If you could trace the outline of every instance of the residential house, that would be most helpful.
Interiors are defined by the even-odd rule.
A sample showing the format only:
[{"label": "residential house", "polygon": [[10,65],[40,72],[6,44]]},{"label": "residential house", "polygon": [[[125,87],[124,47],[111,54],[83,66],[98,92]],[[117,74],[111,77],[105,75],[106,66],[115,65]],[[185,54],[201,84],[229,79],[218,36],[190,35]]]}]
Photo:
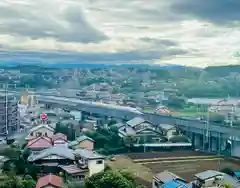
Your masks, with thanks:
[{"label": "residential house", "polygon": [[34,139],[29,140],[27,146],[26,144],[26,148],[30,149],[32,152],[36,153],[42,150],[49,148],[53,146],[52,143],[52,142],[51,138],[43,136],[39,136],[41,137],[32,138]]},{"label": "residential house", "polygon": [[74,164],[75,158],[75,157],[72,150],[66,147],[60,146],[54,146],[47,149],[43,150],[38,153],[37,154],[33,153],[28,157],[28,161],[31,163],[32,163],[41,167],[43,173],[56,172],[58,169],[58,165],[70,165]]},{"label": "residential house", "polygon": [[86,122],[85,123],[81,123],[80,126],[81,131],[83,132],[87,132],[96,130],[97,125],[95,124],[97,123]]},{"label": "residential house", "polygon": [[134,140],[135,144],[141,144],[154,143],[165,142],[166,140],[162,135],[162,134],[160,131],[156,130],[155,126],[150,122],[148,121],[146,121],[142,118],[135,118],[127,122],[126,123],[126,124],[119,123],[114,126],[117,126],[118,128],[120,137],[125,137],[127,136],[134,137]]},{"label": "residential house", "polygon": [[92,139],[84,135],[79,137],[76,140],[69,143],[69,147],[74,148],[72,149],[84,148],[89,150],[93,150],[94,148],[94,142],[96,142]]},{"label": "residential house", "polygon": [[66,146],[67,148],[68,144],[67,136],[61,133],[58,133],[52,136],[52,141],[54,146]]},{"label": "residential house", "polygon": [[169,139],[177,135],[178,135],[178,133],[177,129],[174,125],[164,124],[160,124],[158,128],[163,132],[161,133]]},{"label": "residential house", "polygon": [[218,184],[223,178],[224,173],[212,170],[206,170],[208,171],[201,172],[197,174],[193,175],[195,176],[195,180],[194,184],[200,187],[210,187],[217,186]]},{"label": "residential house", "polygon": [[186,183],[186,179],[185,181],[184,179],[180,177],[175,174],[168,171],[164,171],[162,172],[157,174],[153,176],[152,187],[153,188],[158,188],[167,183],[173,180],[178,180],[182,182]]},{"label": "residential house", "polygon": [[52,174],[48,174],[50,175],[43,176],[38,179],[36,186],[36,188],[65,188],[62,178],[58,176]]},{"label": "residential house", "polygon": [[79,165],[75,164],[71,165],[60,165],[58,166],[61,172],[63,172],[65,178],[70,181],[84,181],[84,180],[88,173],[88,169],[87,166],[84,166],[80,167]]},{"label": "residential house", "polygon": [[31,128],[27,137],[26,136],[27,141],[29,139],[33,139],[31,138],[36,137],[43,136],[52,137],[54,133],[54,129],[48,125],[46,124],[41,124],[37,126],[32,128],[32,130]]},{"label": "residential house", "polygon": [[79,164],[83,166],[87,165],[89,172],[89,176],[90,176],[96,173],[103,171],[105,167],[105,160],[104,162],[105,157],[93,151],[92,151],[85,149],[78,149],[74,151],[74,153]]},{"label": "residential house", "polygon": [[127,125],[135,129],[136,131],[139,130],[146,128],[151,128],[155,129],[155,126],[150,122],[146,120],[141,117],[137,117],[133,118],[133,119],[126,122]]},{"label": "residential house", "polygon": [[59,165],[59,167],[64,174],[67,179],[74,181],[82,181],[86,178],[84,177],[90,176],[96,173],[103,171],[105,167],[104,161],[105,157],[96,153],[97,152],[86,150],[88,149],[78,149],[74,151],[75,158],[76,160],[75,164],[71,165]]},{"label": "residential house", "polygon": [[192,184],[191,183],[187,183],[177,179],[176,180],[172,180],[158,187],[161,188],[192,188]]}]

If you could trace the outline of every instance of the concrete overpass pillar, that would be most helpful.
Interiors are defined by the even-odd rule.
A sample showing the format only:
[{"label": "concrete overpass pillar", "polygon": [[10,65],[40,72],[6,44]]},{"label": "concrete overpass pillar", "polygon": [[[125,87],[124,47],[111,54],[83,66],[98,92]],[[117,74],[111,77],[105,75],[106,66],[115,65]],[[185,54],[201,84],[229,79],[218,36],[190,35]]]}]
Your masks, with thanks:
[{"label": "concrete overpass pillar", "polygon": [[201,135],[199,134],[195,134],[194,143],[195,148],[198,149],[202,149],[202,144],[201,141],[202,143],[201,139]]},{"label": "concrete overpass pillar", "polygon": [[232,142],[232,151],[231,156],[236,157],[240,157],[240,141],[234,140]]},{"label": "concrete overpass pillar", "polygon": [[212,151],[216,152],[218,148],[218,142],[216,137],[211,137],[211,151]]}]

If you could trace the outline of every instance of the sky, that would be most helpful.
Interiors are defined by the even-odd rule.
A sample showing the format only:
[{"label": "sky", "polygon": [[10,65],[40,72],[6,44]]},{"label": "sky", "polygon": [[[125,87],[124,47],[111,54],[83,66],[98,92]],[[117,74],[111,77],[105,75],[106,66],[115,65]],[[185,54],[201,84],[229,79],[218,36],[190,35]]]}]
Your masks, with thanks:
[{"label": "sky", "polygon": [[0,62],[7,63],[13,62],[38,64],[39,63],[110,63],[114,64],[129,63],[166,64],[177,64],[189,66],[203,67],[215,65],[240,64],[240,1],[234,0],[0,0]]}]

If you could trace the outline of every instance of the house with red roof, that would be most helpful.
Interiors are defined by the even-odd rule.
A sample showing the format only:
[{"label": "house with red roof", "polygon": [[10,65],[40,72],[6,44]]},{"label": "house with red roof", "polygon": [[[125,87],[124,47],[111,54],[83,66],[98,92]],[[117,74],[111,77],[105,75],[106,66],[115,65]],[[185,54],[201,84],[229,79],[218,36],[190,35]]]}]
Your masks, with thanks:
[{"label": "house with red roof", "polygon": [[62,178],[58,176],[52,174],[48,174],[50,175],[43,176],[38,179],[36,186],[36,188],[66,188],[66,185],[65,187],[62,179]]},{"label": "house with red roof", "polygon": [[52,141],[54,146],[68,146],[68,143],[67,136],[61,133],[56,133],[56,134],[52,136]]},{"label": "house with red roof", "polygon": [[42,136],[34,138],[30,140],[29,140],[27,145],[26,148],[27,148],[33,151],[33,152],[37,152],[51,147],[53,146],[51,138],[45,136]]}]

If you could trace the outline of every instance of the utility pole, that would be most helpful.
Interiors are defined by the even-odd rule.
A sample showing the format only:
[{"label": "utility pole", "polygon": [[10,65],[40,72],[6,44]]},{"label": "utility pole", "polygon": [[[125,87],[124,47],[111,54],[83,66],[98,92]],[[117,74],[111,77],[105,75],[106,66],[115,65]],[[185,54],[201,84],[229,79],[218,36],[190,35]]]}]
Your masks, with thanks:
[{"label": "utility pole", "polygon": [[[234,104],[232,104],[231,112],[230,121],[230,127],[233,127],[233,120],[234,108]],[[231,151],[230,152],[232,157],[233,150],[233,146],[234,142],[235,139],[234,136],[231,136]]]},{"label": "utility pole", "polygon": [[221,134],[219,131],[218,136],[218,154],[219,158],[218,165],[218,171],[220,169],[221,161],[221,157],[220,159],[221,153]]},{"label": "utility pole", "polygon": [[144,133],[144,144],[143,142],[144,150],[144,154],[146,151],[146,144],[145,146],[146,142],[146,133]]},{"label": "utility pole", "polygon": [[6,138],[6,142],[8,139],[8,83],[5,83],[5,87],[4,85],[5,89],[5,124]]},{"label": "utility pole", "polygon": [[210,114],[210,110],[209,112],[210,105],[208,105],[207,112],[207,119],[206,126],[207,124],[206,129],[206,140],[208,143],[208,151],[210,151],[210,142],[209,127]]}]

